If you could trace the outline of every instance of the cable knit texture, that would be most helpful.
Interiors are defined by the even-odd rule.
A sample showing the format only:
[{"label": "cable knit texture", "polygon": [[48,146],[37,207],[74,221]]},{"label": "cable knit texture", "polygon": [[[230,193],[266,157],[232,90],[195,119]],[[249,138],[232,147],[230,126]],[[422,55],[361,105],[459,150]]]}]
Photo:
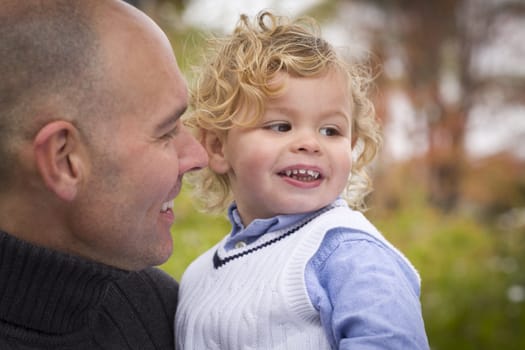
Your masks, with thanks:
[{"label": "cable knit texture", "polygon": [[[304,282],[304,266],[321,242],[325,228],[333,217],[322,215],[298,223],[294,228],[267,233],[250,246],[228,252],[223,248],[224,240],[192,263],[184,274],[182,279],[181,302],[178,307],[175,329],[178,335],[177,349],[283,349],[294,349],[313,350],[328,349],[329,345],[321,327],[319,315],[309,300]],[[212,255],[224,263],[212,265]]]},{"label": "cable knit texture", "polygon": [[226,250],[224,246],[226,238],[197,259],[188,268],[181,279],[180,301],[177,311],[175,327],[178,350],[224,349],[233,350],[259,349],[278,350],[298,349],[305,350],[318,350],[331,348],[321,323],[319,312],[311,302],[305,280],[305,269],[308,262],[318,249],[329,230],[336,227],[347,227],[368,236],[376,242],[383,245],[405,262],[419,283],[417,272],[401,253],[389,243],[362,214],[351,210],[345,206],[333,206],[286,229],[266,233],[254,242],[238,249]]},{"label": "cable knit texture", "polygon": [[93,350],[102,349],[115,350],[126,349],[147,350],[174,349],[172,327],[177,297],[178,283],[159,269],[151,268],[136,272],[128,272],[35,246],[0,231],[0,350],[27,350],[44,349],[67,350]]}]

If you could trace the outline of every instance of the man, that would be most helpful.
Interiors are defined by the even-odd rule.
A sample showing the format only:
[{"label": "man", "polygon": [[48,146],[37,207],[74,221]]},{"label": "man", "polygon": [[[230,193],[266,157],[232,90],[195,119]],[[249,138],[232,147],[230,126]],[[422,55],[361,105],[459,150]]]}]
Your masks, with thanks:
[{"label": "man", "polygon": [[186,86],[166,36],[145,14],[120,0],[81,1],[77,0],[0,0],[0,349],[112,349],[173,349],[172,325],[176,302],[177,282],[153,266],[163,263],[173,251],[170,229],[174,219],[171,203],[180,190],[183,173],[206,166],[206,153],[180,121],[187,104]]}]

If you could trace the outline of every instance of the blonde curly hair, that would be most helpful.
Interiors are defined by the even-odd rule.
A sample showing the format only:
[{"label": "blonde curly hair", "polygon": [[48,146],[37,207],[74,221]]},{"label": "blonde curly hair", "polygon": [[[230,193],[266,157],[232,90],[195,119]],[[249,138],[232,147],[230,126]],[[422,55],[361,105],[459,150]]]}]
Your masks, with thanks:
[{"label": "blonde curly hair", "polygon": [[[321,75],[331,69],[336,69],[346,76],[353,107],[352,113],[353,155],[354,161],[347,185],[342,195],[353,209],[362,210],[366,208],[364,198],[373,189],[366,167],[375,157],[382,142],[374,108],[366,93],[371,79],[367,69],[357,64],[349,65],[330,44],[320,37],[319,27],[313,19],[305,17],[294,20],[265,11],[258,14],[252,24],[246,15],[242,15],[233,33],[225,38],[211,37],[209,41],[209,54],[204,64],[196,68],[196,78],[190,92],[190,112],[185,119],[186,124],[197,130],[197,135],[203,143],[203,131],[213,131],[223,138],[232,127],[246,127],[255,125],[263,116],[267,99],[279,95],[284,87],[271,82],[278,73],[284,72],[295,77],[313,77]],[[188,174],[188,181],[203,210],[214,214],[223,212],[233,200],[228,175],[218,174],[208,168]],[[246,106],[256,113],[246,115]]]}]

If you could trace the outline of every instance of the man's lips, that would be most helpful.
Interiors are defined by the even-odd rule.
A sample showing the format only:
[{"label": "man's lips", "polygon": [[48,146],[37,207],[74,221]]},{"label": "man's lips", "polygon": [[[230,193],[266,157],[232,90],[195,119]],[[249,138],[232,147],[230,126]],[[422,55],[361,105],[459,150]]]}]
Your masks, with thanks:
[{"label": "man's lips", "polygon": [[160,212],[165,212],[172,211],[172,210],[174,206],[174,200],[178,195],[180,192],[182,185],[182,177],[179,177],[179,178],[175,187],[172,192],[171,191],[167,198],[171,198],[162,204]]}]

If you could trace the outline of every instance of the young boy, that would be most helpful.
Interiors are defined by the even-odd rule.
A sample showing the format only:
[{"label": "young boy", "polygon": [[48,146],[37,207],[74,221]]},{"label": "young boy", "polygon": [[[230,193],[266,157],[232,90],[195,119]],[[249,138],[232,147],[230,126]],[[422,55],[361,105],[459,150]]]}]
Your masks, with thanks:
[{"label": "young boy", "polygon": [[371,188],[365,167],[374,157],[381,141],[372,104],[365,94],[366,76],[359,68],[347,65],[329,44],[320,37],[313,21],[290,20],[263,11],[252,25],[244,15],[231,37],[217,40],[207,64],[202,67],[192,98],[194,111],[188,122],[198,129],[200,138],[209,155],[209,168],[193,179],[195,190],[209,211],[220,211],[227,207],[232,229],[229,235],[190,265],[182,278],[175,327],[178,349],[403,349],[429,349],[419,301],[420,283],[418,274],[406,258],[386,240],[362,214],[352,209],[364,209],[364,198]]}]

